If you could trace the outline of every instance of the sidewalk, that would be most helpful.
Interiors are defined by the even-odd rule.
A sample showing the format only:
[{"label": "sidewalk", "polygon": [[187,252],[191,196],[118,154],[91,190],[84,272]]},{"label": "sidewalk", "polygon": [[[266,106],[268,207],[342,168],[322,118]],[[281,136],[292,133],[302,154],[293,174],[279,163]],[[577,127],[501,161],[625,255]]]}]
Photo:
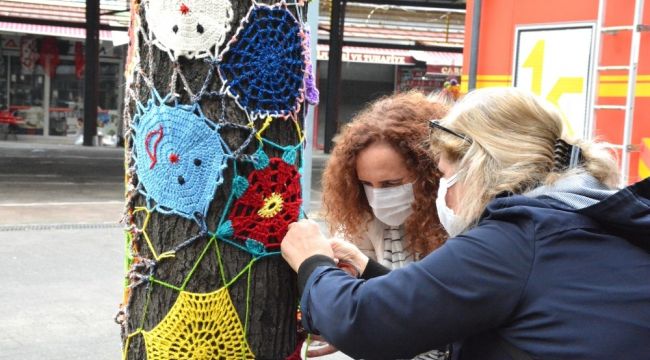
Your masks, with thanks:
[{"label": "sidewalk", "polygon": [[121,357],[119,327],[112,321],[122,294],[123,250],[121,229],[116,227],[76,228],[72,227],[68,229],[0,231],[0,273],[5,274],[3,278],[3,289],[0,301],[3,305],[2,325],[0,329],[0,359],[14,360],[61,359],[86,359],[115,360]]},{"label": "sidewalk", "polygon": [[88,359],[113,360],[122,357],[119,330],[113,319],[122,296],[123,274],[123,233],[118,221],[123,208],[123,180],[122,149],[103,147],[91,148],[71,145],[72,139],[60,137],[18,136],[18,140],[0,141],[0,273],[5,274],[0,299],[4,308],[0,329],[0,359],[54,359]]},{"label": "sidewalk", "polygon": [[[18,141],[0,141],[0,253],[0,273],[5,274],[0,300],[4,307],[0,328],[0,360],[117,359],[121,357],[119,326],[112,321],[122,297],[124,248],[122,226],[118,223],[123,210],[123,149],[104,147],[85,147],[66,144],[65,139],[28,137],[19,137]],[[317,153],[314,157],[313,182],[319,186],[313,190],[310,217],[315,218],[320,207],[320,177],[327,155]],[[350,359],[340,353],[318,359],[329,360]]]}]

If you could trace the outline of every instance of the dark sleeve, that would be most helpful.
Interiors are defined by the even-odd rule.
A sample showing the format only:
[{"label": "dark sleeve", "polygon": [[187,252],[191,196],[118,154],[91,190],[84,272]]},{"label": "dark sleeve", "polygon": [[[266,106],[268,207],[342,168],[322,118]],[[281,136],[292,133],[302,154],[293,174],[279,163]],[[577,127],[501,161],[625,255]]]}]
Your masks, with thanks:
[{"label": "dark sleeve", "polygon": [[[303,292],[305,284],[309,276],[318,266],[336,266],[334,261],[329,257],[322,255],[314,255],[304,261],[300,266],[298,272],[298,284],[299,296]],[[359,278],[367,280],[368,279],[384,275],[390,272],[391,270],[369,257],[369,261],[364,271]]]},{"label": "dark sleeve", "polygon": [[345,353],[355,358],[389,359],[411,358],[418,354],[503,324],[513,312],[523,292],[534,258],[534,235],[531,222],[525,219],[510,218],[506,221],[484,221],[471,231],[449,240],[441,247],[420,261],[390,272],[386,275],[365,281],[351,277],[333,267],[317,266],[306,280],[301,300],[304,327],[311,333],[320,333],[326,340]]},{"label": "dark sleeve", "polygon": [[302,262],[299,267],[297,280],[298,286],[299,295],[303,293],[304,288],[306,281],[307,283],[308,278],[315,269],[320,266],[336,266],[334,260],[324,255],[313,255]]},{"label": "dark sleeve", "polygon": [[391,270],[382,265],[378,262],[370,258],[369,257],[369,261],[364,271],[359,278],[366,280],[376,277],[382,276],[388,274]]}]

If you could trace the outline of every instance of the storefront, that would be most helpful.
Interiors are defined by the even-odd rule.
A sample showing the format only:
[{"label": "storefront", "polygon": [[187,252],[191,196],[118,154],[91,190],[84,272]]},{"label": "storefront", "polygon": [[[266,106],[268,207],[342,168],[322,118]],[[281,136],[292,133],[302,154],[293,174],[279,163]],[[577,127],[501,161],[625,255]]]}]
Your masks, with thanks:
[{"label": "storefront", "polygon": [[[84,47],[82,39],[5,32],[0,34],[0,105],[3,111],[7,111],[21,119],[18,132],[24,134],[55,136],[73,135],[80,132],[80,126],[83,122],[84,72]],[[98,124],[100,131],[103,135],[113,135],[117,133],[123,94],[121,92],[123,61],[126,46],[114,46],[112,41],[104,39],[100,44],[100,56],[98,102],[99,109]],[[84,35],[82,31],[75,35]]]},{"label": "storefront", "polygon": [[[463,55],[459,53],[385,49],[344,46],[342,50],[341,101],[339,109],[339,120],[342,124],[347,122],[369,102],[382,96],[391,94],[397,91],[419,90],[427,94],[439,92],[444,88],[445,82],[452,80],[460,81],[462,59]],[[318,63],[318,85],[327,83],[328,52],[330,48],[326,45],[319,44],[317,49]],[[324,122],[318,119],[325,119],[325,105],[328,100],[324,87],[320,86],[321,97],[315,127],[318,132],[315,136],[319,144],[323,144],[324,138]]]}]

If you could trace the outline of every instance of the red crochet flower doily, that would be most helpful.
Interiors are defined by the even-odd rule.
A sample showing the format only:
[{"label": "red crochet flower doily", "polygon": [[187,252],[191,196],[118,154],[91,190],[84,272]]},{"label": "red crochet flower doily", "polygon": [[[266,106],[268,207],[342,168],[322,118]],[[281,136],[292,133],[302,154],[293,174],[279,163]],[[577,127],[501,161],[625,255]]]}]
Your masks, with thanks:
[{"label": "red crochet flower doily", "polygon": [[267,167],[263,169],[253,171],[248,178],[249,186],[243,195],[234,202],[229,218],[232,223],[234,238],[243,241],[251,239],[261,242],[267,248],[278,248],[287,230],[289,224],[298,220],[301,202],[300,176],[295,167],[278,158],[271,158]]}]

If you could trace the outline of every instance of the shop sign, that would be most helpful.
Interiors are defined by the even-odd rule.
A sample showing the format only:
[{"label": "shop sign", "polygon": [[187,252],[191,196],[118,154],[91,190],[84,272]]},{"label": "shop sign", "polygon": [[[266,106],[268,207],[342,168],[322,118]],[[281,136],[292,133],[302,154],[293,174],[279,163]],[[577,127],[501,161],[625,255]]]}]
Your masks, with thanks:
[{"label": "shop sign", "polygon": [[446,77],[436,74],[432,74],[427,71],[428,70],[409,67],[400,67],[398,73],[398,81],[396,84],[396,91],[406,91],[416,89],[426,93],[435,92],[441,90]]},{"label": "shop sign", "polygon": [[18,50],[19,48],[19,41],[17,37],[11,36],[7,36],[3,35],[3,37],[1,41],[2,48],[7,49],[11,49]]},{"label": "shop sign", "polygon": [[588,127],[591,93],[590,77],[593,70],[591,62],[593,47],[594,28],[593,24],[565,24],[546,26],[523,26],[516,29],[516,37],[513,85],[517,87],[527,89],[545,98],[559,108],[562,113],[566,129],[569,136],[590,136]]},{"label": "shop sign", "polygon": [[430,74],[440,74],[450,76],[461,76],[461,67],[457,66],[453,66],[433,65],[427,65],[427,73]]},{"label": "shop sign", "polygon": [[[411,65],[415,63],[412,57],[395,54],[367,53],[349,51],[344,48],[342,54],[342,61],[345,62],[368,63],[378,64],[399,65]],[[329,58],[329,50],[318,50],[317,59],[321,61],[327,61]]]},{"label": "shop sign", "polygon": [[36,39],[32,37],[21,37],[20,42],[20,62],[22,69],[22,73],[29,73],[33,72],[36,65],[37,60],[39,59],[39,55],[37,51]]}]

